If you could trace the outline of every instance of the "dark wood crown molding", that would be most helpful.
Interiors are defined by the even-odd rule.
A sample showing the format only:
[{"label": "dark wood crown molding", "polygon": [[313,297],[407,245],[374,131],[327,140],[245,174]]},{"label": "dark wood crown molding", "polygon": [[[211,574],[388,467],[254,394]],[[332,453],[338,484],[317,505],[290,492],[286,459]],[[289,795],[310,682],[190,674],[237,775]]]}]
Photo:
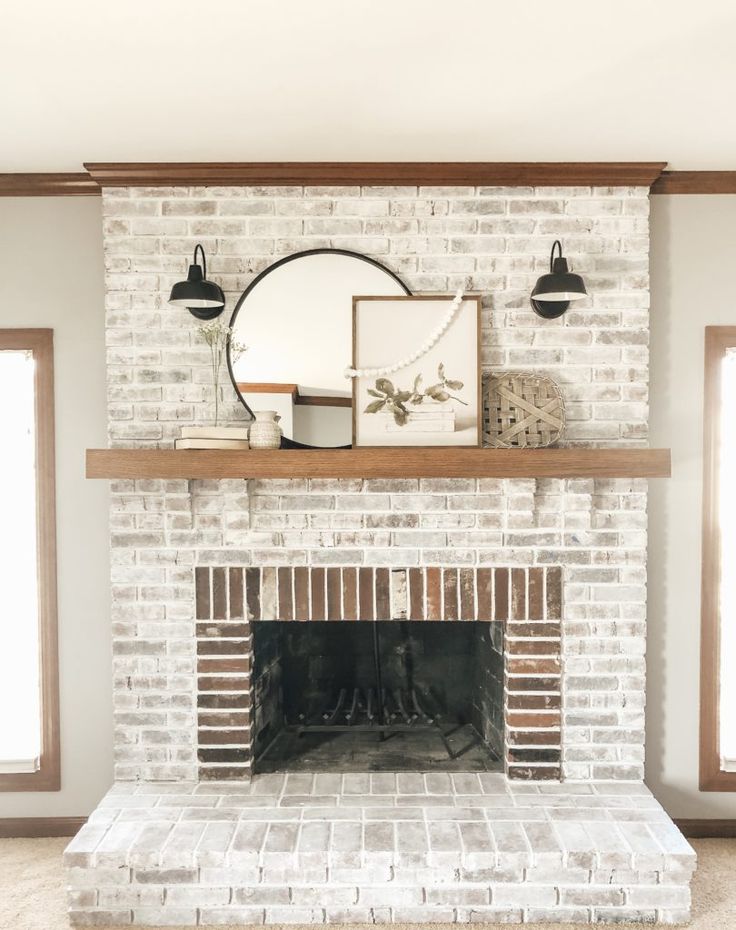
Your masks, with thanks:
[{"label": "dark wood crown molding", "polygon": [[664,171],[666,162],[498,162],[335,162],[163,163],[85,163],[86,172],[34,173],[0,173],[0,196],[98,196],[105,186],[246,185],[412,185],[475,186],[647,186],[654,195],[677,194],[736,194],[736,171],[712,170]]},{"label": "dark wood crown molding", "polygon": [[99,185],[85,172],[78,173],[0,173],[0,196],[98,196],[101,192]]},{"label": "dark wood crown molding", "polygon": [[659,178],[652,184],[651,194],[736,194],[736,171],[723,170],[719,171],[693,171],[663,171]]},{"label": "dark wood crown molding", "polygon": [[474,185],[495,186],[650,186],[660,175],[667,162],[559,162],[510,162],[506,163],[480,162],[315,162],[183,163],[84,163],[91,177],[101,186],[244,185],[431,185],[454,186]]}]

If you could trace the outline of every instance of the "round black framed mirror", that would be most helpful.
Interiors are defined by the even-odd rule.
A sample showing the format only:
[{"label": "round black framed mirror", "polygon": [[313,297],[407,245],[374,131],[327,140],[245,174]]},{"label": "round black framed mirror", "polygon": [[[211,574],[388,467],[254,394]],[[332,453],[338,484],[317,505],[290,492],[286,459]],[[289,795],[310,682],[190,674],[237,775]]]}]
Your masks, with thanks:
[{"label": "round black framed mirror", "polygon": [[356,252],[324,248],[295,253],[273,263],[255,278],[239,298],[230,320],[234,340],[248,348],[234,360],[228,348],[228,367],[235,390],[247,411],[272,410],[278,414],[283,433],[282,448],[336,448],[350,446],[352,433],[352,385],[343,373],[352,361],[352,300],[354,296],[400,296],[412,293],[397,275],[376,260]]}]

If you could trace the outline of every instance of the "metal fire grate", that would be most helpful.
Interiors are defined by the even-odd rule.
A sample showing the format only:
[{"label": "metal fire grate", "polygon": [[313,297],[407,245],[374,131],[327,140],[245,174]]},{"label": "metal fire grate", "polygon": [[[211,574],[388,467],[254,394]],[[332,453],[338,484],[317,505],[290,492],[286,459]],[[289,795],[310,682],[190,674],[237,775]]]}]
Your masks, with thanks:
[{"label": "metal fire grate", "polygon": [[356,733],[375,732],[381,741],[395,734],[430,729],[439,735],[449,758],[457,759],[478,742],[478,738],[455,751],[449,741],[456,729],[456,723],[447,717],[437,698],[427,689],[422,689],[421,695],[416,687],[409,686],[405,689],[387,689],[383,687],[383,679],[378,624],[372,623],[375,687],[341,688],[327,707],[308,709],[298,713],[295,721],[286,721],[287,727],[298,734],[351,732]]}]

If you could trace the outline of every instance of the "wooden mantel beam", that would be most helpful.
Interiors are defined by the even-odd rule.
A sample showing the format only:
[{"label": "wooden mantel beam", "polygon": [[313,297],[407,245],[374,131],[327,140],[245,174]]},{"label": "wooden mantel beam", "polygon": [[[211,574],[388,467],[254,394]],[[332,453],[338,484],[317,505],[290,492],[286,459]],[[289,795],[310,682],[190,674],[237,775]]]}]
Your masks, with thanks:
[{"label": "wooden mantel beam", "polygon": [[355,449],[242,451],[147,449],[87,449],[86,474],[88,478],[119,479],[158,479],[291,478],[315,477],[348,478],[448,477],[538,478],[546,477],[569,478],[596,477],[605,478],[670,477],[670,450],[641,448],[589,448],[577,447],[513,450],[470,448],[372,448]]}]

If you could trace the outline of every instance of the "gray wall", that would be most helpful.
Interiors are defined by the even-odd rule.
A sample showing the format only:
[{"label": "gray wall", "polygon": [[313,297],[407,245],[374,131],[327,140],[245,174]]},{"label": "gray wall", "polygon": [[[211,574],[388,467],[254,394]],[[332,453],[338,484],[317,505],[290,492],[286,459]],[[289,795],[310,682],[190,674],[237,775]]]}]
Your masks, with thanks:
[{"label": "gray wall", "polygon": [[650,482],[649,605],[646,781],[671,815],[678,817],[736,817],[736,794],[698,792],[700,581],[702,465],[703,346],[705,325],[736,325],[736,303],[733,293],[733,272],[736,255],[736,196],[653,196],[651,219],[651,444],[672,447],[673,473],[671,480]]},{"label": "gray wall", "polygon": [[[107,487],[104,482],[87,482],[83,476],[83,448],[106,443],[101,217],[99,200],[92,198],[7,198],[0,200],[0,252],[4,261],[0,282],[0,326],[49,326],[55,329],[62,745],[62,792],[0,795],[0,816],[82,815],[90,811],[111,782],[110,650]],[[736,816],[736,794],[698,793],[698,689],[703,328],[708,324],[736,324],[736,303],[731,296],[736,197],[682,196],[652,198],[651,444],[673,447],[673,479],[651,482],[647,740],[647,781],[672,815],[681,817]]]},{"label": "gray wall", "polygon": [[103,270],[100,199],[96,198],[1,198],[0,203],[0,327],[49,327],[54,329],[56,425],[58,589],[60,661],[62,787],[60,792],[0,793],[0,816],[71,816],[88,814],[112,781],[112,738],[108,537],[108,489],[106,483],[84,480],[84,448],[106,444],[106,415]]}]

